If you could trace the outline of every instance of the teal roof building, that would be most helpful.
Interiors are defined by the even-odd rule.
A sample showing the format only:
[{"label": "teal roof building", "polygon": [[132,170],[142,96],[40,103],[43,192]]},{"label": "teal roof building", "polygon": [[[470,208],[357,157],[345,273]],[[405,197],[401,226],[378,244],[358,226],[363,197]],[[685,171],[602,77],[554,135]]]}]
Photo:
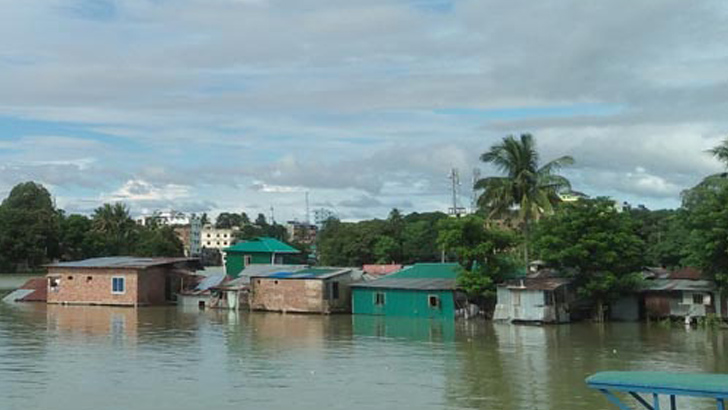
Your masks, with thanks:
[{"label": "teal roof building", "polygon": [[277,239],[268,237],[261,237],[240,242],[223,250],[225,257],[225,266],[226,274],[234,278],[240,277],[240,272],[248,266],[256,264],[275,265],[284,265],[300,263],[302,255],[299,250]]},{"label": "teal roof building", "polygon": [[405,268],[397,272],[377,280],[352,285],[352,310],[355,315],[398,316],[454,319],[457,309],[456,290],[457,286],[456,281],[460,265],[453,263],[420,263]]}]

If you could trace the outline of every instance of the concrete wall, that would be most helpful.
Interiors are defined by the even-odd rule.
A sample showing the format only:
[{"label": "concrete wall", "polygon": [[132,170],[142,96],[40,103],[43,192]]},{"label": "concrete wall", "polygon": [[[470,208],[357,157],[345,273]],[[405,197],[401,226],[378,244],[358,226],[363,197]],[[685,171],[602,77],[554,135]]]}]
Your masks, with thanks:
[{"label": "concrete wall", "polygon": [[[134,306],[138,303],[138,294],[137,271],[130,269],[91,269],[49,268],[48,299],[48,303],[97,304]],[[112,293],[112,277],[125,277],[125,291],[122,295]],[[57,290],[51,290],[50,285],[50,277],[58,277],[60,282]]]}]

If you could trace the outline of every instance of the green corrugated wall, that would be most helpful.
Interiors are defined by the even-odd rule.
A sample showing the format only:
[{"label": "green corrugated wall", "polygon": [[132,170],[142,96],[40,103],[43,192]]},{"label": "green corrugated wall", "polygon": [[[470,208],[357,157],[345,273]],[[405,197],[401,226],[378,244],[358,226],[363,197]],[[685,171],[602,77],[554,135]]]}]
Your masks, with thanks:
[{"label": "green corrugated wall", "polygon": [[[360,288],[352,288],[352,310],[354,314],[369,315],[392,316],[424,317],[429,318],[455,318],[455,309],[453,291],[447,290],[414,290],[394,289]],[[440,308],[430,308],[428,299],[429,295],[436,295],[440,297]],[[386,303],[382,306],[375,305],[375,293],[384,293]]]}]

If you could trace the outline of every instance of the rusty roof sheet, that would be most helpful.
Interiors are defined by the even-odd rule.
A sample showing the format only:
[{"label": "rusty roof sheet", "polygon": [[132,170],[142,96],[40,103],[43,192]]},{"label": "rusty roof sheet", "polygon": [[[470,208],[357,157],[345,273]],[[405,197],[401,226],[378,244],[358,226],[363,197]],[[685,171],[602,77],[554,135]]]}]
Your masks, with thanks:
[{"label": "rusty roof sheet", "polygon": [[184,258],[180,257],[168,258],[149,258],[139,257],[122,256],[118,257],[104,257],[87,259],[78,261],[61,262],[45,266],[49,268],[96,268],[94,269],[112,268],[144,269],[152,267],[176,264],[179,263],[186,263],[195,267],[200,267],[199,259],[193,258]]},{"label": "rusty roof sheet", "polygon": [[508,289],[538,290],[542,290],[551,291],[570,284],[573,280],[566,278],[561,278],[546,277],[542,278],[528,278],[511,280],[499,286],[510,288]]},{"label": "rusty roof sheet", "polygon": [[704,279],[702,273],[699,269],[692,267],[686,267],[670,273],[669,275],[669,279],[674,279],[695,280],[700,280]]}]

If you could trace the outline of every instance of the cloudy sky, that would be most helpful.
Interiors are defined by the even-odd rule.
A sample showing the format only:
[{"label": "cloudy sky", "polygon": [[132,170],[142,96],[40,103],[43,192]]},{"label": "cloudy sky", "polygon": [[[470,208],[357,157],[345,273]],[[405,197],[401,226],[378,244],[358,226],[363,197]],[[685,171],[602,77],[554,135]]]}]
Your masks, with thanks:
[{"label": "cloudy sky", "polygon": [[4,197],[15,182],[39,180],[57,197],[58,205],[72,212],[88,212],[104,201],[125,201],[137,214],[161,208],[214,213],[224,210],[268,213],[273,205],[277,220],[305,219],[305,191],[310,192],[311,208],[326,206],[348,219],[384,216],[394,206],[406,211],[445,210],[450,199],[447,174],[454,166],[461,172],[463,203],[469,203],[471,171],[478,166],[485,176],[494,171],[478,161],[478,155],[507,134],[527,132],[535,134],[544,160],[569,153],[578,161],[567,173],[576,189],[592,195],[606,195],[655,208],[678,206],[680,191],[722,168],[704,152],[728,134],[728,9],[723,1],[645,0],[585,1],[397,0],[1,0],[0,49],[0,192]]}]

